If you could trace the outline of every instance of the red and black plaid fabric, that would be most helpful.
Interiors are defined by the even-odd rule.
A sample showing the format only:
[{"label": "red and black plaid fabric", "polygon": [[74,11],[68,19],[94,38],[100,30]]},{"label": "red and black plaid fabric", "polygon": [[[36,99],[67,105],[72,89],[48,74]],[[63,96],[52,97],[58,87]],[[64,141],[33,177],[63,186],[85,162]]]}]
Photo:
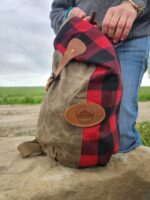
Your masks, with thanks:
[{"label": "red and black plaid fabric", "polygon": [[86,63],[91,63],[96,65],[96,68],[94,72],[91,76],[89,82],[86,100],[88,102],[92,102],[96,103],[100,105],[104,108],[106,112],[106,116],[103,122],[95,126],[87,128],[83,128],[82,144],[80,160],[80,164],[79,168],[97,165],[106,166],[112,154],[118,152],[119,148],[119,132],[117,123],[119,107],[120,105],[122,93],[122,86],[120,66],[118,62],[116,54],[112,44],[102,32],[96,27],[82,19],[77,17],[73,17],[64,25],[57,35],[54,41],[54,47],[62,53],[64,54],[68,45],[69,41],[75,37],[80,39],[86,44],[87,50],[85,53],[77,57],[76,56],[76,60]]}]

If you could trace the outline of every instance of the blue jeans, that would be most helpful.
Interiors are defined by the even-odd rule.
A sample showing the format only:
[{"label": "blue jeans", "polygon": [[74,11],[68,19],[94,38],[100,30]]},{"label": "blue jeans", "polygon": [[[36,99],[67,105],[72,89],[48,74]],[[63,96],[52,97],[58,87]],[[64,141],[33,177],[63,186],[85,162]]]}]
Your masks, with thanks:
[{"label": "blue jeans", "polygon": [[123,87],[123,94],[121,103],[119,111],[118,125],[120,134],[120,152],[124,153],[136,148],[137,147],[142,144],[142,142],[139,134],[136,128],[135,127],[136,120],[138,115],[138,95],[139,89],[142,79],[143,76],[147,68],[148,64],[148,58],[150,47],[150,36],[146,36],[146,37],[139,38],[126,41],[119,46],[115,48],[120,64],[122,73]]}]

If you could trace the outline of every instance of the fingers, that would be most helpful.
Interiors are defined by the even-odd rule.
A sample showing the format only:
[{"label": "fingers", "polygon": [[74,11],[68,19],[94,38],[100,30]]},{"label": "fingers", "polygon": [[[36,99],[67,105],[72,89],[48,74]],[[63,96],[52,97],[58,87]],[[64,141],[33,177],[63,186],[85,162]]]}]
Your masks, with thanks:
[{"label": "fingers", "polygon": [[87,16],[82,19],[89,22],[91,20],[91,16]]},{"label": "fingers", "polygon": [[69,15],[72,14],[81,18],[82,18],[86,17],[86,13],[78,7],[74,7],[69,13]]},{"label": "fingers", "polygon": [[107,11],[102,23],[102,32],[110,38],[113,39],[113,42],[116,43],[120,40],[123,41],[128,35],[132,27],[133,23],[137,16],[137,10],[133,8],[130,4],[124,3],[114,7],[109,8],[108,11]]},{"label": "fingers", "polygon": [[120,38],[121,38],[121,41],[125,40],[129,33],[132,27],[134,20],[130,18],[128,18],[126,22],[126,24],[122,34]]},{"label": "fingers", "polygon": [[109,36],[107,37],[113,38],[114,37],[117,26],[120,16],[117,14],[115,16],[114,14],[110,21],[107,35]]},{"label": "fingers", "polygon": [[74,7],[70,12],[69,15],[74,14],[72,15],[78,16],[78,17],[83,19],[84,20],[89,22],[91,20],[91,16],[87,16],[87,14],[82,10],[78,7]]},{"label": "fingers", "polygon": [[113,42],[116,43],[120,40],[121,37],[124,30],[125,30],[127,18],[126,16],[123,16],[119,19],[115,33],[113,37]]},{"label": "fingers", "polygon": [[78,17],[82,18],[86,17],[86,13],[82,11],[83,12],[79,12],[78,15]]},{"label": "fingers", "polygon": [[112,12],[109,12],[109,9],[108,12],[106,14],[102,23],[102,32],[107,35],[108,33],[110,21],[112,17]]}]

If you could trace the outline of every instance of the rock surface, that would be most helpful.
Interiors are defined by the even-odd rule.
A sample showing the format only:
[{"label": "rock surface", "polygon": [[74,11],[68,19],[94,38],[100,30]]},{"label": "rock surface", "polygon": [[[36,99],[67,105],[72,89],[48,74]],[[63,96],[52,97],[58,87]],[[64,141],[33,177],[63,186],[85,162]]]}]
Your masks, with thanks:
[{"label": "rock surface", "polygon": [[117,154],[113,156],[107,167],[97,167],[82,169],[74,169],[61,166],[57,162],[49,160],[46,156],[44,157],[39,156],[26,159],[22,159],[17,149],[17,145],[25,141],[34,139],[34,137],[1,137],[0,140],[0,200],[150,200],[150,148],[141,146],[137,148],[137,149],[125,154]]}]

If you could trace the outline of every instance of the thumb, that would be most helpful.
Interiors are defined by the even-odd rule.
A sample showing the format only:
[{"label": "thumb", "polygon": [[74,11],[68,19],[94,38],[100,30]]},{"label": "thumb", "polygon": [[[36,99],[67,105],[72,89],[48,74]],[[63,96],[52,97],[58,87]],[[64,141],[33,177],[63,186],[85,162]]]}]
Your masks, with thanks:
[{"label": "thumb", "polygon": [[91,20],[91,16],[87,16],[82,19],[89,22]]}]

